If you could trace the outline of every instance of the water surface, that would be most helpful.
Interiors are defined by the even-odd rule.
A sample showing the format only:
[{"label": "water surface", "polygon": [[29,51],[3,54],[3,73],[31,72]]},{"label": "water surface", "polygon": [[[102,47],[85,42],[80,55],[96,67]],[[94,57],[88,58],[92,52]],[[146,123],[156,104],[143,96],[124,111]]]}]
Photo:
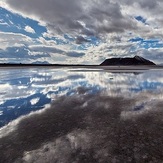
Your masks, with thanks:
[{"label": "water surface", "polygon": [[162,136],[163,132],[163,74],[163,70],[154,70],[122,71],[112,71],[100,69],[70,68],[58,69],[52,68],[9,69],[0,69],[0,153],[1,151],[0,159],[4,162],[63,162],[67,163],[72,162],[157,162],[163,162],[163,140]]}]

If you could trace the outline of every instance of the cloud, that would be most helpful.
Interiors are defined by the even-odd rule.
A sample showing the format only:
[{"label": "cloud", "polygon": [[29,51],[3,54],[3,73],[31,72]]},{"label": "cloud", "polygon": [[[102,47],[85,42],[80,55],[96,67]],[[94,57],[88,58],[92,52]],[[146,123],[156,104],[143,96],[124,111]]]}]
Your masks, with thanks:
[{"label": "cloud", "polygon": [[0,39],[1,45],[0,43],[0,48],[5,50],[7,47],[18,45],[25,45],[32,44],[34,41],[29,37],[25,35],[19,33],[7,32],[0,32]]},{"label": "cloud", "polygon": [[[84,53],[79,51],[82,49],[86,55],[79,55],[80,59],[76,62],[81,63],[92,63],[92,59],[95,64],[102,62],[105,58],[115,56],[122,57],[134,55],[139,51],[142,55],[144,49],[139,47],[139,50],[137,45],[131,45],[130,39],[137,37],[145,39],[157,39],[161,40],[163,37],[163,19],[160,13],[163,11],[163,2],[160,0],[121,0],[89,0],[91,1],[84,0],[80,1],[72,0],[47,0],[46,2],[43,0],[36,0],[30,1],[22,0],[21,2],[18,0],[4,0],[0,5],[15,13],[17,13],[21,15],[35,20],[44,25],[47,29],[38,40],[43,47],[48,46],[53,46],[57,49],[61,49],[61,54],[67,52],[67,59],[64,60],[70,63],[75,61],[73,55],[70,54],[71,51],[76,51],[79,53]],[[95,43],[89,38],[94,37],[100,40],[99,44],[95,46]],[[34,31],[27,25],[25,30],[34,34]],[[56,44],[64,44],[64,47],[56,47]],[[65,38],[64,35],[69,35],[72,39]],[[55,53],[55,49],[51,48],[47,49]],[[140,22],[135,18],[142,18]],[[60,40],[54,39],[54,37],[61,38]],[[151,52],[151,60],[154,56]],[[160,60],[155,59],[156,63]],[[121,45],[123,44],[127,44],[123,47]],[[145,20],[145,23],[141,22]],[[133,49],[136,49],[134,53]]]},{"label": "cloud", "polygon": [[147,49],[136,49],[138,50],[133,53],[136,54],[143,56],[145,58],[150,59],[157,63],[158,64],[159,64],[163,63],[163,54],[162,56],[163,52],[163,48],[151,48]]},{"label": "cloud", "polygon": [[57,0],[52,0],[54,1],[49,0],[45,3],[43,0],[41,1],[35,0],[31,2],[23,0],[21,3],[17,0],[6,0],[6,2],[10,8],[16,12],[20,13],[26,16],[32,17],[44,22],[51,31],[56,31],[60,33],[71,33],[77,36],[79,33],[87,35],[89,33],[98,35],[102,33],[123,32],[128,29],[135,29],[135,25],[134,22],[129,22],[129,18],[122,15],[120,6],[118,3],[114,3],[107,1],[99,1],[92,0],[88,3],[86,0],[82,1],[68,0],[69,1],[62,0],[58,2]]},{"label": "cloud", "polygon": [[67,52],[66,55],[72,57],[81,57],[85,55],[85,53],[76,52],[74,51],[69,51],[71,52]]},{"label": "cloud", "polygon": [[51,57],[50,56],[49,54],[43,51],[41,52],[30,49],[30,46],[36,43],[36,40],[29,37],[23,34],[10,32],[0,32],[0,43],[1,41],[0,48],[0,57],[1,57],[0,61],[3,63],[7,63],[9,62],[14,63],[18,62],[19,63],[29,63],[33,60],[46,60]]},{"label": "cloud", "polygon": [[78,36],[76,39],[76,43],[79,44],[81,44],[85,42],[90,42],[90,41],[81,36]]},{"label": "cloud", "polygon": [[50,54],[52,55],[58,53],[56,54],[65,55],[71,57],[80,57],[85,55],[85,53],[80,52],[76,51],[72,51],[66,50],[65,52],[63,48],[63,50],[58,47],[58,48],[54,46],[37,45],[35,45],[31,46],[33,45],[29,46],[30,50],[34,52],[41,52],[46,53],[50,55]]},{"label": "cloud", "polygon": [[35,31],[35,30],[29,26],[25,26],[25,29],[24,29],[26,32],[33,33],[34,35]]},{"label": "cloud", "polygon": [[[109,0],[111,1],[102,0],[104,1],[96,0],[92,0],[88,2],[85,0],[81,1],[69,0],[68,1],[62,0],[58,2],[57,0],[48,0],[46,3],[42,0],[41,1],[35,0],[31,2],[29,1],[22,0],[21,3],[17,0],[6,0],[6,3],[10,9],[23,15],[29,17],[39,20],[40,22],[44,22],[50,31],[61,33],[63,34],[68,33],[78,37],[80,33],[87,36],[90,35],[101,36],[101,35],[105,36],[107,34],[116,32],[117,33],[123,33],[129,30],[138,34],[141,28],[142,28],[136,20],[134,20],[134,16],[141,16],[148,20],[147,22],[151,21],[157,18],[156,25],[162,19],[159,15],[159,11],[163,10],[161,6],[162,2],[158,0],[153,1],[149,0],[141,1],[136,1],[130,0],[132,1],[124,0],[120,1],[115,1]],[[150,27],[146,28],[151,31]],[[140,15],[136,14],[139,13]]]},{"label": "cloud", "polygon": [[0,53],[0,57],[3,58],[8,58],[8,62],[10,62],[10,59],[15,60],[14,63],[17,61],[21,62],[22,60],[22,63],[27,63],[27,60],[23,60],[26,59],[38,59],[42,57],[48,58],[49,56],[50,58],[50,55],[44,52],[39,52],[35,53],[35,51],[31,51],[28,47],[24,46],[15,46],[11,47],[7,47],[5,50],[1,50]]},{"label": "cloud", "polygon": [[4,22],[1,18],[0,23],[0,25],[4,26],[8,26],[10,25],[6,22]]},{"label": "cloud", "polygon": [[52,46],[40,45],[32,45],[28,47],[32,50],[32,51],[37,52],[52,53],[57,53],[62,54],[64,51],[58,48]]}]

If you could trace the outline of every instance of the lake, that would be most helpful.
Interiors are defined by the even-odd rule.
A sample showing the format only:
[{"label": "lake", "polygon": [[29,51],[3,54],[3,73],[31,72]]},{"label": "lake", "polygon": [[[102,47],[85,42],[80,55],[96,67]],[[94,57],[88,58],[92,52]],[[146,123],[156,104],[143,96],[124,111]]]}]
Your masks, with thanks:
[{"label": "lake", "polygon": [[0,160],[4,163],[17,163],[21,162],[30,163],[34,162],[39,163],[59,162],[66,163],[83,163],[108,162],[112,163],[123,162],[163,162],[163,69],[127,70],[122,71],[96,68],[42,68],[0,68]]}]

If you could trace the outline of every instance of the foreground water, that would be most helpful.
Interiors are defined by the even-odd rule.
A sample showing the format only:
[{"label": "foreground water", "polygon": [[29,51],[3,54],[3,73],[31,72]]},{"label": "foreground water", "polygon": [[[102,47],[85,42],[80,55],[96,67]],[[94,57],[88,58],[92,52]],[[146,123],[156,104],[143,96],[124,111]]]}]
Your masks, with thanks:
[{"label": "foreground water", "polygon": [[65,163],[76,162],[87,163],[102,162],[163,162],[163,70],[145,70],[121,72],[98,69],[66,69],[35,68],[27,69],[9,69],[0,69],[0,160],[5,163],[22,162],[35,162],[42,163],[61,162]]}]

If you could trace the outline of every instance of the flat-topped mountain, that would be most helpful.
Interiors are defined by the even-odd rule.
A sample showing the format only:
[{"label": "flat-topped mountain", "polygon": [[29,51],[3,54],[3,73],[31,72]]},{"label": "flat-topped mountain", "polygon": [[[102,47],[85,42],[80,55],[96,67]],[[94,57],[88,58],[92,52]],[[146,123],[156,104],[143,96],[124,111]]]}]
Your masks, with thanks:
[{"label": "flat-topped mountain", "polygon": [[107,66],[120,65],[157,65],[151,61],[148,60],[143,58],[144,57],[136,56],[132,58],[128,57],[124,58],[113,58],[107,59],[99,65],[103,66]]}]

